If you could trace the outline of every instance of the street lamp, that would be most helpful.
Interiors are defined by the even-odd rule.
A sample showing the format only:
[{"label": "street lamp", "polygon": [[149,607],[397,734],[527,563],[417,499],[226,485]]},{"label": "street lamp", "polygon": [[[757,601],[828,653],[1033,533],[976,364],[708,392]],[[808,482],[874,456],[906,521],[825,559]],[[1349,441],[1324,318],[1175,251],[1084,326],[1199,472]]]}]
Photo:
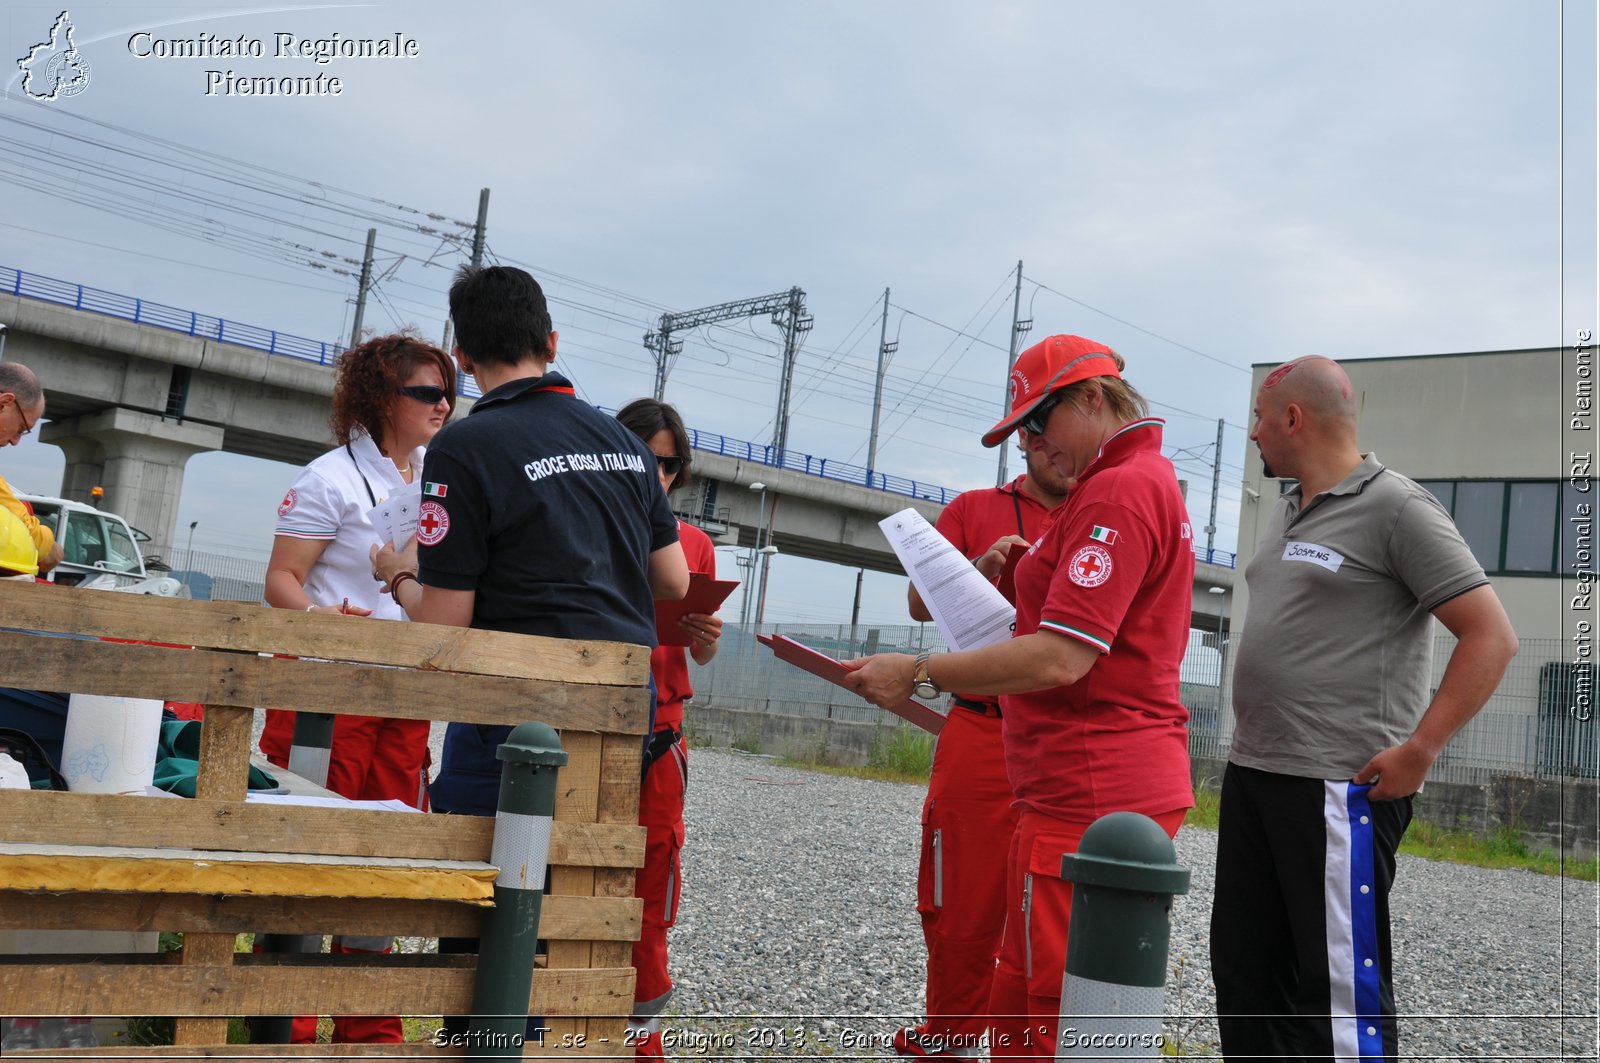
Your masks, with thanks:
[{"label": "street lamp", "polygon": [[775,545],[769,544],[761,548],[759,552],[762,556],[761,569],[761,583],[758,597],[756,615],[756,629],[758,633],[764,617],[764,605],[768,582],[768,568],[771,558],[779,553],[779,549]]},{"label": "street lamp", "polygon": [[[770,535],[767,525],[768,512],[766,507],[765,496],[768,488],[765,483],[758,481],[748,485],[749,489],[758,493],[758,529],[753,548],[749,556],[752,580],[756,579],[755,557],[767,543]],[[756,622],[758,633],[761,617],[760,601],[764,600],[765,583],[767,571],[766,559],[764,559],[759,574],[760,588],[756,593],[757,603]],[[745,603],[741,613],[741,623],[747,614],[752,586],[747,582]]]},{"label": "street lamp", "polygon": [[186,551],[185,570],[182,584],[186,597],[189,597],[190,577],[192,570],[192,549],[194,533],[198,524],[198,520],[190,522]]}]

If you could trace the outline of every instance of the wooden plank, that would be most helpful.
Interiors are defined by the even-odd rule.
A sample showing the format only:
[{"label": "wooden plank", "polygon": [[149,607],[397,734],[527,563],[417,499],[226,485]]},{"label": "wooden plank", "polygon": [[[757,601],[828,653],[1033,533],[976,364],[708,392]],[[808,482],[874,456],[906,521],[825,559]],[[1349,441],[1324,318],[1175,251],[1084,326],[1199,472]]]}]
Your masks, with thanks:
[{"label": "wooden plank", "polygon": [[630,735],[609,734],[602,737],[600,773],[597,795],[596,819],[603,823],[626,823],[637,824],[640,805],[642,747],[639,739]]},{"label": "wooden plank", "polygon": [[249,603],[197,602],[132,595],[116,597],[10,583],[0,588],[0,610],[10,627],[140,640],[213,649],[275,653],[470,674],[549,680],[578,684],[645,686],[648,675],[649,648],[616,642],[565,640],[415,623],[354,618],[271,609]]},{"label": "wooden plank", "polygon": [[[0,928],[159,931],[218,933],[342,934],[367,936],[478,937],[485,909],[448,902],[386,900],[355,904],[340,898],[297,898],[170,894],[61,894],[0,892]],[[540,936],[550,940],[613,941],[628,947],[638,936],[643,904],[632,896],[604,898],[549,896],[541,903]],[[631,961],[627,952],[612,966],[625,966]]]},{"label": "wooden plank", "polygon": [[[455,966],[434,968],[405,966],[403,976],[393,967],[374,962],[369,966],[330,965],[324,969],[300,965],[244,965],[231,968],[140,965],[106,966],[88,963],[0,963],[0,997],[8,1012],[27,1015],[175,1015],[221,1018],[245,1014],[465,1014],[470,1012],[474,969]],[[632,969],[558,970],[535,970],[529,1012],[559,1018],[593,1015],[625,1015],[632,1007]]]},{"label": "wooden plank", "polygon": [[648,691],[645,687],[585,686],[552,680],[531,680],[277,658],[214,650],[181,650],[0,632],[0,682],[25,689],[56,689],[69,674],[75,692],[122,696],[146,697],[248,708],[273,707],[330,713],[370,713],[373,706],[382,706],[387,717],[515,725],[536,716],[555,727],[642,734],[648,724]]},{"label": "wooden plank", "polygon": [[[603,746],[602,734],[569,730],[562,733],[562,743],[570,758],[558,776],[556,818],[594,821],[598,814]],[[548,963],[552,969],[584,969],[592,967],[592,942],[582,941],[551,941],[548,947]],[[594,873],[591,868],[552,867],[550,894],[590,897],[594,894]],[[558,1040],[588,1038],[587,1022],[583,1020],[562,1021],[550,1020],[551,1035]],[[632,977],[630,968],[628,991],[628,1009],[631,1013]]]},{"label": "wooden plank", "polygon": [[200,766],[196,782],[196,798],[224,801],[240,801],[244,799],[248,786],[249,756],[253,711],[245,708],[233,708],[213,705],[208,707],[205,721],[201,728]]},{"label": "wooden plank", "polygon": [[[191,933],[185,935],[179,962],[186,968],[209,969],[216,977],[225,977],[221,969],[232,968],[236,935],[222,933]],[[174,1043],[181,1045],[201,1045],[227,1042],[227,1018],[179,1018],[175,1024]]]},{"label": "wooden plank", "polygon": [[214,893],[243,895],[444,900],[491,906],[496,869],[487,863],[386,860],[380,857],[299,856],[295,854],[239,853],[169,849],[116,849],[108,847],[38,845],[33,843],[0,843],[0,882],[14,890],[63,892]]},{"label": "wooden plank", "polygon": [[[268,803],[162,799],[39,791],[0,790],[0,836],[8,841],[91,845],[113,843],[136,847],[162,847],[176,837],[199,849],[479,861],[487,861],[492,849],[493,817],[434,815],[281,805]],[[599,824],[558,819],[553,825],[549,861],[554,865],[642,867],[645,832],[630,823]]]}]

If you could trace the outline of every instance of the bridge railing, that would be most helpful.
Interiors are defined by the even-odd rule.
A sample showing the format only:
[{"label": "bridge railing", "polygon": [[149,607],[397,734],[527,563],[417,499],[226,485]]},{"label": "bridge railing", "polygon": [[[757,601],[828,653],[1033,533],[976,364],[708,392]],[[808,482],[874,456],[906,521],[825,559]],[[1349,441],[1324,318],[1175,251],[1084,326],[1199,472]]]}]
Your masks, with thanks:
[{"label": "bridge railing", "polygon": [[[329,366],[347,346],[339,342],[320,341],[226,319],[206,315],[0,265],[0,289],[23,296],[177,332]],[[921,500],[947,504],[958,492],[946,487],[794,451],[691,429],[690,444],[696,449]],[[1208,551],[1205,559],[1233,568],[1234,555],[1221,551]],[[481,393],[471,379],[462,377],[457,387],[462,395],[476,399]]]}]

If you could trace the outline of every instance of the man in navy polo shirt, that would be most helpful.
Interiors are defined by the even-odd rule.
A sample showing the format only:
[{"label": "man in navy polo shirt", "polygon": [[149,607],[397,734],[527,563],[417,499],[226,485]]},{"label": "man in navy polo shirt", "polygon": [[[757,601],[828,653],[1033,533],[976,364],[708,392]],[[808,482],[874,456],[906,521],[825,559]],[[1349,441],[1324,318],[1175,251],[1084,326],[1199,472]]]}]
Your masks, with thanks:
[{"label": "man in navy polo shirt", "polygon": [[[677,523],[657,475],[654,455],[632,432],[576,397],[568,380],[549,370],[558,342],[540,285],[520,268],[461,268],[449,294],[460,371],[475,377],[483,393],[468,417],[443,428],[432,440],[425,460],[415,562],[388,547],[375,556],[374,569],[412,620],[570,639],[605,640],[655,647],[654,598],[680,599],[688,589],[688,569],[678,539]],[[447,728],[440,770],[429,791],[434,811],[493,815],[501,770],[494,753],[510,728],[451,723]]]}]

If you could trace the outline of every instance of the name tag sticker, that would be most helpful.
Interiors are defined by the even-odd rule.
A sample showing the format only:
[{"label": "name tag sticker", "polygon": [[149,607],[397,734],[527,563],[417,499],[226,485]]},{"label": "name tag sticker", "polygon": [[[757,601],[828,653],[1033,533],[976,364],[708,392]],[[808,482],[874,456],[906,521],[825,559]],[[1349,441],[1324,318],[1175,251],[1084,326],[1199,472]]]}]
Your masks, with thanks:
[{"label": "name tag sticker", "polygon": [[1281,560],[1308,562],[1324,568],[1331,572],[1337,572],[1345,559],[1343,555],[1328,548],[1312,543],[1291,541],[1286,544]]}]

